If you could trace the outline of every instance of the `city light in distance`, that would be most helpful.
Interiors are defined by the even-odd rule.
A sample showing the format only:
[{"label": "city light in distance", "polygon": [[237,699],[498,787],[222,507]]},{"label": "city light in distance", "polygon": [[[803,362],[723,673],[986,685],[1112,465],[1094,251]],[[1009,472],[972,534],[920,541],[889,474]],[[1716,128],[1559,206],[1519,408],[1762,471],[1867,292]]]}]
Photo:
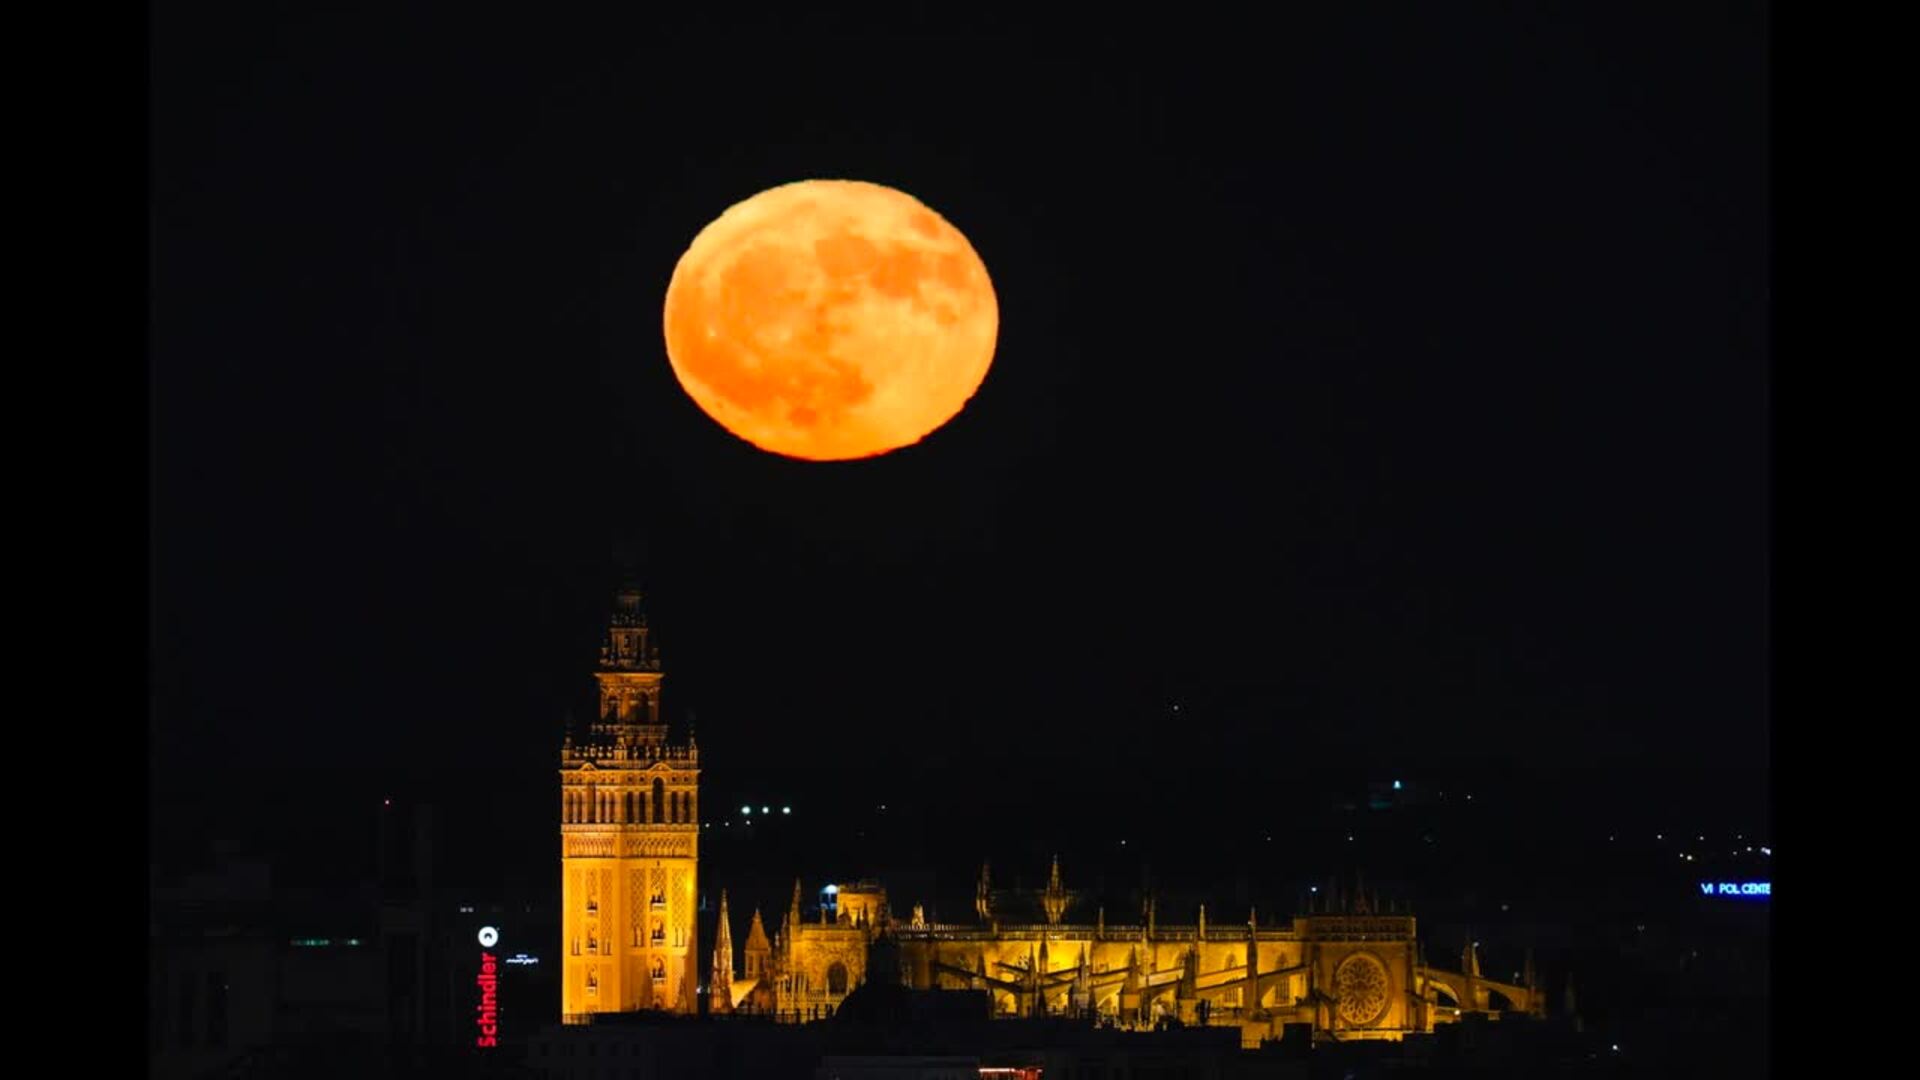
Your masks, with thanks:
[{"label": "city light in distance", "polygon": [[791,814],[791,806],[783,806],[781,810],[782,814]]}]

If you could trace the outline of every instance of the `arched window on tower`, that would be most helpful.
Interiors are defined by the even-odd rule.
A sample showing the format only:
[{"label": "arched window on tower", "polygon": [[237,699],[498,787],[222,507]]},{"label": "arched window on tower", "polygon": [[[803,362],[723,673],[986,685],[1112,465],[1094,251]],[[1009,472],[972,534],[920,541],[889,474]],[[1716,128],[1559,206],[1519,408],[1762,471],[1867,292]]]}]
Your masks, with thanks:
[{"label": "arched window on tower", "polygon": [[843,963],[835,962],[829,968],[827,974],[827,984],[828,992],[833,995],[843,995],[847,992],[848,976],[848,971]]},{"label": "arched window on tower", "polygon": [[663,823],[665,812],[665,790],[663,780],[657,777],[653,780],[653,823]]},{"label": "arched window on tower", "polygon": [[589,785],[586,794],[588,817],[590,823],[597,822],[597,809],[598,795],[597,790],[593,785]]}]

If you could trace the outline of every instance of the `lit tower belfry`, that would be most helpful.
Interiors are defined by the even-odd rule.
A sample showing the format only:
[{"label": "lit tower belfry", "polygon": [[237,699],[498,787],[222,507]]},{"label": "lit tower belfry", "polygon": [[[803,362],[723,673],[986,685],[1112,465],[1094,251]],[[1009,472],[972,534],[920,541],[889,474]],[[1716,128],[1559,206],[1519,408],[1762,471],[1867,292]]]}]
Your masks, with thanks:
[{"label": "lit tower belfry", "polygon": [[560,773],[562,801],[562,1015],[566,1022],[584,1022],[590,1013],[658,1009],[681,1013],[696,1012],[695,896],[698,849],[698,756],[692,738],[671,739],[660,710],[661,663],[636,587],[618,589],[597,668],[598,703],[586,733],[569,731],[563,745]]}]

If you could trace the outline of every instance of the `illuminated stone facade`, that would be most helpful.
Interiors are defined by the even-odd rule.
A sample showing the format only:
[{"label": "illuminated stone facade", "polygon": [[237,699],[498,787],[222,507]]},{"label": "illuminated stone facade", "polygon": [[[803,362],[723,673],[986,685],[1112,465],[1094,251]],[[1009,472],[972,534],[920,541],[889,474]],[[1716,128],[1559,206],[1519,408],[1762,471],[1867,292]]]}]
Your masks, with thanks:
[{"label": "illuminated stone facade", "polygon": [[[801,883],[772,939],[754,910],[736,969],[730,917],[722,894],[708,986],[710,1011],[770,1014],[788,1022],[830,1017],[852,990],[873,977],[921,989],[986,990],[999,1016],[1087,1015],[1124,1028],[1152,1027],[1164,1021],[1238,1027],[1246,1046],[1279,1036],[1286,1024],[1309,1024],[1319,1038],[1397,1039],[1469,1013],[1544,1012],[1544,999],[1529,968],[1521,986],[1485,979],[1470,944],[1457,972],[1423,964],[1412,915],[1385,910],[1362,890],[1336,897],[1281,926],[1209,925],[1202,906],[1193,924],[1161,925],[1150,899],[1136,924],[1109,924],[1098,907],[1091,923],[1067,921],[1089,906],[1066,889],[1056,859],[1046,889],[1026,896],[995,890],[984,866],[975,894],[976,924],[930,924],[917,904],[906,919],[893,916],[884,886],[868,881],[828,886],[818,921],[803,921]],[[691,737],[673,742],[660,713],[661,668],[637,590],[619,592],[597,672],[600,705],[586,734],[567,737],[562,753],[563,1020],[582,1023],[593,1013],[656,1009],[680,1013],[698,1012],[699,960],[695,931],[698,848],[698,754]]]},{"label": "illuminated stone facade", "polygon": [[591,1013],[658,1009],[686,1014],[697,1010],[696,881],[698,857],[698,753],[691,739],[671,741],[660,711],[662,671],[637,589],[619,591],[596,675],[599,691],[597,712],[586,733],[569,733],[563,746],[560,773],[561,800],[563,1020],[580,1023]]},{"label": "illuminated stone facade", "polygon": [[[814,923],[801,922],[798,883],[788,915],[757,971],[752,965],[721,1000],[791,1021],[830,1015],[850,990],[870,978],[886,978],[917,989],[988,990],[997,1016],[1096,1016],[1122,1028],[1149,1028],[1166,1020],[1240,1028],[1244,1046],[1280,1036],[1286,1024],[1308,1023],[1320,1039],[1395,1039],[1458,1019],[1462,1011],[1543,1013],[1545,996],[1535,987],[1500,983],[1482,977],[1471,945],[1457,973],[1422,964],[1413,916],[1383,911],[1366,895],[1342,896],[1281,926],[1262,929],[1250,915],[1245,925],[1210,926],[1203,906],[1192,925],[1160,925],[1150,901],[1137,924],[1109,924],[1100,910],[1091,924],[1066,922],[1073,898],[1063,886],[1056,861],[1048,886],[1038,897],[1042,923],[1002,923],[998,908],[1008,895],[994,892],[984,868],[976,895],[977,924],[929,924],[917,906],[907,920],[892,917],[883,888],[871,883],[838,886],[838,917]],[[897,965],[898,971],[870,970],[874,964]]]}]

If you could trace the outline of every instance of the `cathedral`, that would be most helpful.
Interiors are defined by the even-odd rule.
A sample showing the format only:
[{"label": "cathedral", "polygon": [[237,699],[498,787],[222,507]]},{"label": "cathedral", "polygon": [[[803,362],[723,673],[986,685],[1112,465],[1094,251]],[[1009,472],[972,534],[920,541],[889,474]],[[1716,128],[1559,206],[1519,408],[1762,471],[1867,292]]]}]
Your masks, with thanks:
[{"label": "cathedral", "polygon": [[698,753],[691,736],[671,741],[660,713],[661,665],[635,590],[619,592],[598,668],[599,711],[585,736],[567,738],[562,753],[563,1020],[582,1023],[593,1013],[655,1009],[686,1014],[748,1012],[796,1023],[830,1017],[853,990],[870,981],[918,989],[982,991],[995,1017],[1076,1017],[1121,1028],[1152,1028],[1172,1023],[1238,1027],[1247,1047],[1281,1035],[1288,1025],[1308,1025],[1317,1039],[1395,1039],[1473,1014],[1545,1014],[1530,959],[1521,986],[1485,978],[1470,942],[1456,972],[1426,965],[1412,914],[1383,908],[1377,898],[1355,887],[1280,925],[1261,926],[1251,910],[1243,923],[1210,924],[1203,905],[1189,924],[1162,923],[1150,899],[1133,923],[1113,923],[1066,887],[1056,858],[1046,888],[1025,895],[996,889],[985,866],[977,882],[972,924],[929,923],[920,904],[896,918],[882,883],[865,881],[826,886],[816,921],[803,920],[801,883],[772,937],[755,910],[736,958],[727,894],[720,892],[716,938],[703,986],[695,937],[698,851]]},{"label": "cathedral", "polygon": [[1261,927],[1251,911],[1243,924],[1210,924],[1203,905],[1191,924],[1161,924],[1151,900],[1134,924],[1110,924],[1098,908],[1091,923],[1066,921],[1075,904],[1055,861],[1046,889],[1028,897],[996,891],[984,866],[976,890],[976,921],[970,924],[931,924],[917,904],[906,919],[893,917],[883,885],[873,882],[828,886],[818,922],[801,920],[799,882],[782,925],[769,942],[756,911],[744,953],[744,974],[734,971],[725,899],[710,981],[713,1008],[763,1012],[791,1022],[828,1017],[853,988],[872,979],[924,990],[985,990],[993,1015],[1004,1017],[1078,1017],[1131,1030],[1172,1023],[1238,1027],[1248,1048],[1281,1035],[1288,1024],[1308,1024],[1317,1038],[1394,1039],[1459,1019],[1463,1013],[1544,1015],[1545,1000],[1529,963],[1521,986],[1486,978],[1470,942],[1456,972],[1428,966],[1421,955],[1413,916],[1386,910],[1362,890],[1330,897],[1324,906],[1275,927]]}]

